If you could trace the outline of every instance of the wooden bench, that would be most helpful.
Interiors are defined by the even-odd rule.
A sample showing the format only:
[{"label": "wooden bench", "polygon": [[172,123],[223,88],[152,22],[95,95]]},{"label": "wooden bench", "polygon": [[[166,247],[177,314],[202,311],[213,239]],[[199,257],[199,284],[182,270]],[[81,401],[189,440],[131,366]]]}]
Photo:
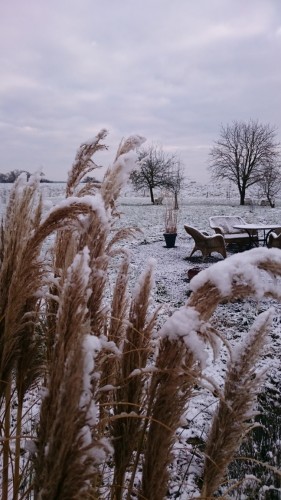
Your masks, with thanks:
[{"label": "wooden bench", "polygon": [[[245,220],[239,216],[213,216],[209,218],[210,227],[218,234],[224,235],[223,236],[226,244],[230,244],[234,243],[240,245],[245,245],[250,244],[249,234],[245,231],[238,229],[234,228],[233,226],[242,224],[246,224]],[[258,234],[256,230],[252,230],[252,237],[258,239]]]}]

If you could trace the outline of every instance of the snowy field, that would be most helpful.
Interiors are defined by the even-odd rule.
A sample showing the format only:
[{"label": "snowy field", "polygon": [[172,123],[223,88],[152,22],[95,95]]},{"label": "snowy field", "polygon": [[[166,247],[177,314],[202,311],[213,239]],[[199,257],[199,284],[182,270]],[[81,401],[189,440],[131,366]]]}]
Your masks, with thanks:
[{"label": "snowy field", "polygon": [[[126,195],[119,200],[118,207],[121,217],[116,219],[116,226],[135,227],[139,230],[135,238],[123,243],[131,254],[131,286],[146,265],[147,260],[151,257],[157,259],[153,300],[156,306],[161,305],[157,330],[173,312],[185,303],[190,293],[190,284],[187,274],[187,270],[196,266],[203,270],[222,260],[220,254],[214,254],[203,263],[200,252],[188,258],[193,246],[191,238],[185,233],[183,225],[187,224],[212,233],[209,224],[209,217],[216,215],[240,215],[249,223],[281,223],[281,204],[276,202],[276,208],[253,206],[240,207],[236,197],[225,198],[223,193],[214,197],[207,190],[186,195],[182,197],[178,214],[178,233],[175,248],[166,248],[163,236],[164,228],[165,206],[153,206],[148,198]],[[248,299],[220,305],[214,314],[213,323],[231,345],[238,345],[256,316],[273,305],[275,309],[271,340],[261,361],[261,367],[267,368],[268,374],[259,408],[263,408],[266,414],[264,423],[268,425],[269,432],[265,431],[261,444],[250,445],[243,453],[249,455],[255,454],[256,459],[265,461],[276,467],[280,467],[281,450],[280,419],[280,389],[281,305],[271,300],[262,300],[258,302]],[[192,402],[186,413],[186,422],[178,433],[179,440],[175,452],[175,459],[172,469],[172,479],[167,498],[191,499],[198,495],[198,486],[196,480],[202,464],[202,456],[200,450],[217,400],[211,392],[198,386]],[[252,469],[249,462],[245,469],[237,460],[237,466],[233,466],[232,477],[242,479],[247,473],[250,491],[256,491],[252,496],[242,493],[242,488],[236,490],[229,498],[273,498],[281,498],[280,481],[263,469]],[[213,378],[218,385],[222,383],[227,357],[227,350],[222,346],[218,360],[213,362],[212,355],[205,374]],[[56,203],[62,198],[64,185],[43,185],[46,210]],[[7,187],[0,187],[1,210],[3,212],[7,196]],[[271,419],[272,409],[275,413]],[[227,258],[232,255],[229,251]]]}]

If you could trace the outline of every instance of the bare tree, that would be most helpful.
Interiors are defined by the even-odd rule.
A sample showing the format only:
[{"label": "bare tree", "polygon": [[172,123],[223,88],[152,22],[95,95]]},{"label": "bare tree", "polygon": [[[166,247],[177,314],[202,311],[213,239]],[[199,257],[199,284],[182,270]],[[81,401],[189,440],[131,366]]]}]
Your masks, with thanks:
[{"label": "bare tree", "polygon": [[145,189],[149,189],[150,197],[153,204],[155,203],[154,194],[154,188],[166,189],[175,193],[174,189],[178,192],[179,187],[174,187],[179,185],[176,182],[177,176],[176,172],[179,165],[179,161],[175,155],[163,152],[162,148],[151,144],[149,147],[140,150],[138,158],[139,168],[135,170],[131,173],[130,178],[135,189],[138,191]]},{"label": "bare tree", "polygon": [[270,164],[264,168],[262,176],[258,184],[261,189],[262,194],[266,199],[272,208],[275,206],[275,197],[281,188],[281,176],[280,165],[274,164]]},{"label": "bare tree", "polygon": [[183,189],[184,185],[184,175],[182,166],[179,160],[174,166],[173,170],[170,174],[170,188],[168,185],[167,190],[173,193],[174,199],[174,209],[177,210],[179,209],[178,199],[180,191]]},{"label": "bare tree", "polygon": [[214,179],[226,179],[234,183],[238,188],[240,196],[240,204],[244,205],[246,191],[250,186],[259,182],[262,178],[264,170],[271,164],[275,164],[280,154],[279,143],[275,142],[276,130],[268,124],[264,125],[257,121],[251,120],[248,122],[234,122],[230,125],[221,127],[220,138],[215,144],[210,152],[211,161],[210,168]]}]

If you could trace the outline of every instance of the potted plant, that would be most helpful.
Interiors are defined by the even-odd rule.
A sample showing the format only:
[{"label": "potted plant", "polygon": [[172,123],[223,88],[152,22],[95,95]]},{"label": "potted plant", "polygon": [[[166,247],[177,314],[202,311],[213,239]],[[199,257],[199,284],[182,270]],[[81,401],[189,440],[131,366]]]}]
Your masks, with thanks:
[{"label": "potted plant", "polygon": [[166,246],[167,248],[171,248],[175,246],[175,244],[177,233],[177,211],[174,211],[176,210],[170,208],[166,208],[165,219],[165,230],[164,235],[163,233],[166,242]]}]

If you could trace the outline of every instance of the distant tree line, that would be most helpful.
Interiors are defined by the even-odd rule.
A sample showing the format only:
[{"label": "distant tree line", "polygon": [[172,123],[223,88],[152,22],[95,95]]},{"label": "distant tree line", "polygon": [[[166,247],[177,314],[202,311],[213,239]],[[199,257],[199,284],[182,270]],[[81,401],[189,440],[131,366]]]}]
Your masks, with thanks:
[{"label": "distant tree line", "polygon": [[28,180],[30,176],[30,173],[26,171],[22,170],[13,170],[7,173],[0,173],[0,182],[3,183],[13,183],[21,173],[26,173]]},{"label": "distant tree line", "polygon": [[92,183],[101,184],[101,181],[95,178],[96,177],[89,176],[84,177],[81,181],[83,183]]},{"label": "distant tree line", "polygon": [[[20,170],[16,169],[6,173],[0,173],[0,183],[13,183],[17,178],[20,174],[25,173],[27,176],[27,180],[31,176],[30,172],[24,170]],[[49,180],[44,177],[44,174],[41,174],[41,177],[40,182],[49,183],[50,183],[54,181]]]}]

